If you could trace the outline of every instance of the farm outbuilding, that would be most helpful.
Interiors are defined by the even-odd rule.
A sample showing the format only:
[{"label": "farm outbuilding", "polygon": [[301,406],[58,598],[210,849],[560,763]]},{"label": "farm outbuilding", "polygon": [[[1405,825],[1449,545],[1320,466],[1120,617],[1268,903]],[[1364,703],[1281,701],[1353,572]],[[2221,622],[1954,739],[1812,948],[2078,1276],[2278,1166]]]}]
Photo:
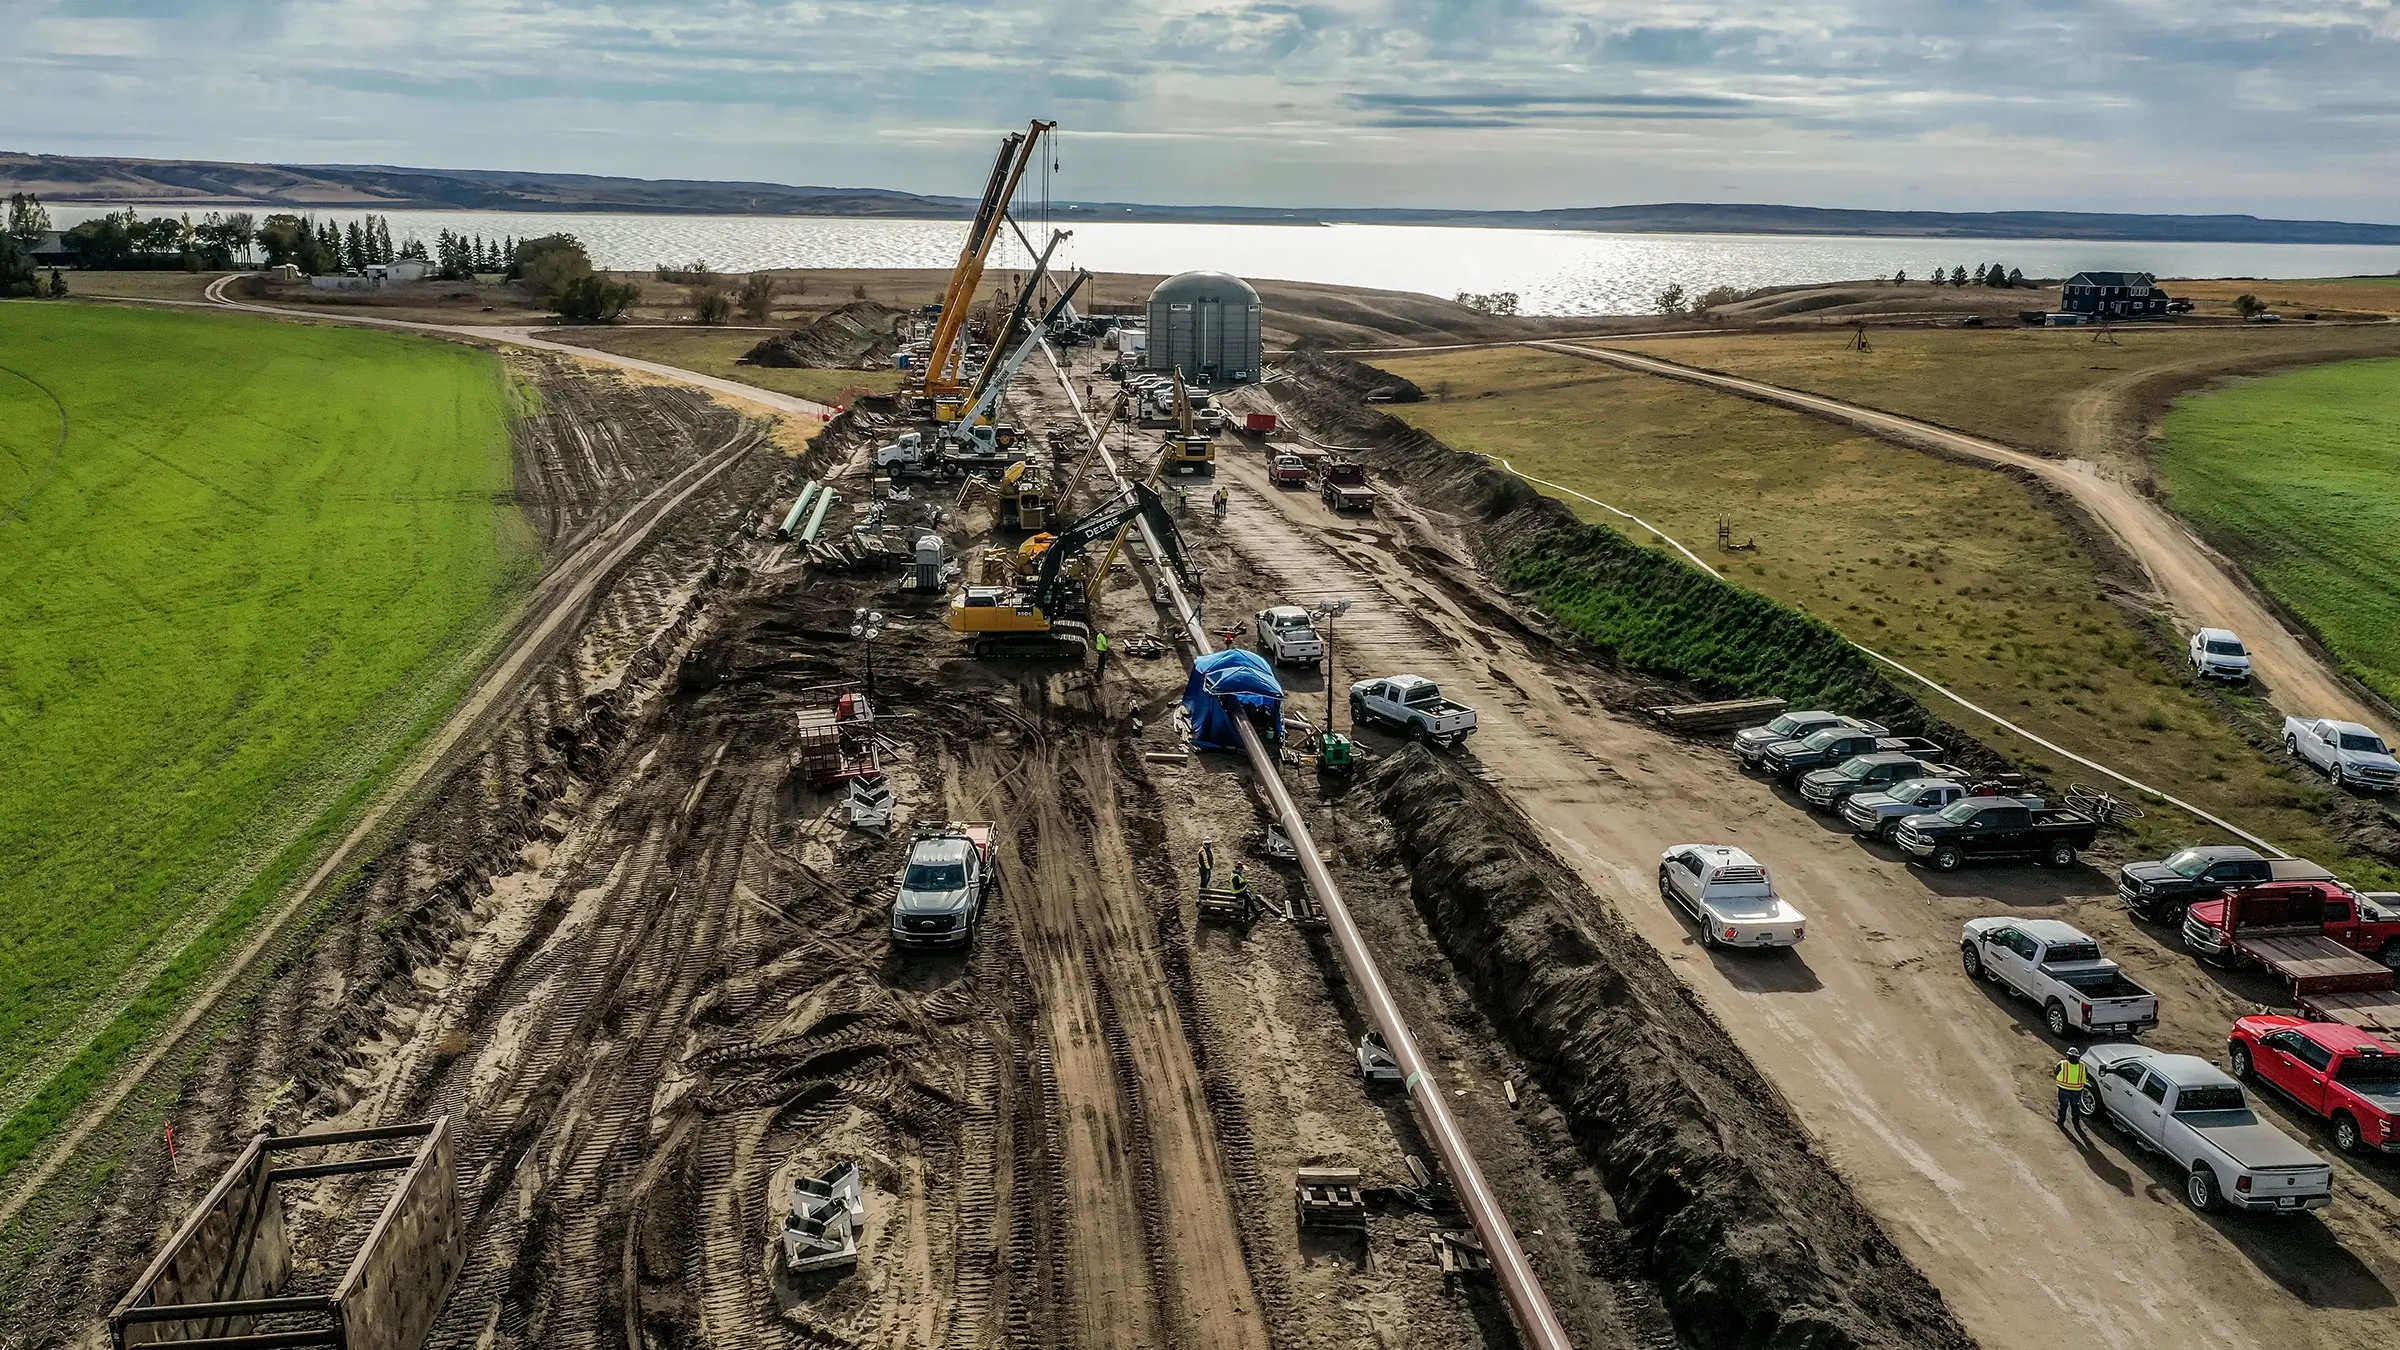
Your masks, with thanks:
[{"label": "farm outbuilding", "polygon": [[1146,369],[1162,372],[1180,371],[1187,381],[1205,386],[1255,382],[1262,366],[1262,308],[1257,291],[1244,281],[1224,272],[1194,271],[1172,276],[1153,290],[1148,301],[1147,343],[1143,363]]}]

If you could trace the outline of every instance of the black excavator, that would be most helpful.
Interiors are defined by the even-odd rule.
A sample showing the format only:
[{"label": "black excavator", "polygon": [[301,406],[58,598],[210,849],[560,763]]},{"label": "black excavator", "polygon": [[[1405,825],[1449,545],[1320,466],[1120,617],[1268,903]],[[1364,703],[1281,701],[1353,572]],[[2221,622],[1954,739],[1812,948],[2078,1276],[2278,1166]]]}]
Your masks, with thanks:
[{"label": "black excavator", "polygon": [[[1152,487],[1137,482],[1061,531],[1041,552],[1033,578],[1016,586],[969,586],[951,603],[946,620],[951,629],[972,635],[971,651],[977,656],[1083,661],[1090,651],[1092,603],[1136,521],[1147,520],[1167,563],[1186,584],[1198,585],[1198,575],[1188,562],[1174,520]],[[1109,547],[1095,565],[1083,556],[1085,547],[1103,537],[1110,537]]]}]

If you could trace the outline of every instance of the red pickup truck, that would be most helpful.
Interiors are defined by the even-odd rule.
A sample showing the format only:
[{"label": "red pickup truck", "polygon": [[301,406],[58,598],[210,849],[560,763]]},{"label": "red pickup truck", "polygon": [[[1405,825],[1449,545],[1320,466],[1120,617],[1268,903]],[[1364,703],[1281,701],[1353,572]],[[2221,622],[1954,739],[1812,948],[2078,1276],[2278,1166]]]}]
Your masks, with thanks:
[{"label": "red pickup truck", "polygon": [[2280,1015],[2257,1015],[2239,1019],[2229,1033],[2228,1061],[2236,1078],[2265,1083],[2314,1116],[2330,1122],[2336,1144],[2343,1152],[2400,1150],[2400,1047],[2353,1027]]},{"label": "red pickup truck", "polygon": [[2262,884],[2228,891],[2220,898],[2191,904],[2181,932],[2186,947],[2219,964],[2252,964],[2285,977],[2296,1000],[2316,995],[2392,990],[2395,967],[2400,967],[2400,917],[2336,883],[2310,881]]}]

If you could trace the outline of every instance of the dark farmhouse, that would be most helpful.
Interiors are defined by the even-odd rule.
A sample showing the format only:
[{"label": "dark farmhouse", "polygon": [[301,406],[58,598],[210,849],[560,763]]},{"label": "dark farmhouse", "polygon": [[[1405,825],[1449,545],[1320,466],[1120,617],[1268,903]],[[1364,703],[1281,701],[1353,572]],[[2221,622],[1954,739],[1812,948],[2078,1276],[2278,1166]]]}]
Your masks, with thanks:
[{"label": "dark farmhouse", "polygon": [[2151,274],[2122,272],[2082,272],[2068,279],[2062,289],[2061,308],[2062,312],[2112,318],[2164,318],[2168,312],[2169,297]]}]

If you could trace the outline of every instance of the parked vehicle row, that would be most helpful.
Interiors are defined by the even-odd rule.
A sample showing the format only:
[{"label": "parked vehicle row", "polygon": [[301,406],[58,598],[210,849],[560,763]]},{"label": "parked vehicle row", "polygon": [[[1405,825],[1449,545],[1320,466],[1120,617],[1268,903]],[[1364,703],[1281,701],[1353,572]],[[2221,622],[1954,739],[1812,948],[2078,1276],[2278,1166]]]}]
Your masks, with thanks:
[{"label": "parked vehicle row", "polygon": [[2028,859],[2066,868],[2097,838],[2098,821],[2083,812],[2050,807],[2041,798],[2012,791],[2013,782],[1970,783],[1963,772],[1939,761],[1945,748],[1929,739],[1895,735],[1882,726],[1824,711],[1797,711],[1734,734],[1735,753],[1749,766],[1795,786],[1811,808],[1837,812],[1859,835],[1895,844],[1911,859],[1945,872],[1975,860]]}]

